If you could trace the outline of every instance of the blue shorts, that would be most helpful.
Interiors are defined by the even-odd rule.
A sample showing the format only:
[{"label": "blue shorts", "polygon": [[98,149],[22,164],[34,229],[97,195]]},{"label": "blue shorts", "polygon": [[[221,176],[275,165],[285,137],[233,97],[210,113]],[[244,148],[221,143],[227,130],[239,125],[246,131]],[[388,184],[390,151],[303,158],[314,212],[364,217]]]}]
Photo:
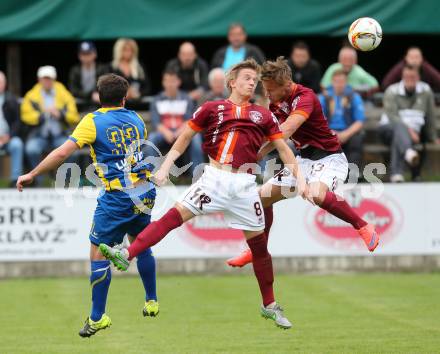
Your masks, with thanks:
[{"label": "blue shorts", "polygon": [[135,236],[150,224],[151,216],[151,211],[154,205],[156,194],[156,190],[152,184],[148,184],[135,188],[129,192],[121,191],[117,191],[105,192],[98,197],[98,204],[95,210],[92,227],[89,236],[90,242],[96,245],[103,243],[112,246],[122,243],[125,235]]}]

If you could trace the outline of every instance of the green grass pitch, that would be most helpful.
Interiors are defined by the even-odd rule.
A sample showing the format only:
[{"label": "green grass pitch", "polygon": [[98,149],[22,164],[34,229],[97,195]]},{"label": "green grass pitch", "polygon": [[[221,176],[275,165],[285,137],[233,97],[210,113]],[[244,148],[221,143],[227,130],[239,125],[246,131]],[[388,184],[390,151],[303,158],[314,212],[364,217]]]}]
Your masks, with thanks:
[{"label": "green grass pitch", "polygon": [[271,321],[259,317],[259,293],[255,279],[251,275],[201,276],[162,276],[157,280],[161,312],[157,318],[142,318],[143,290],[140,279],[133,277],[113,277],[106,311],[113,320],[113,326],[88,339],[80,338],[77,333],[89,312],[90,292],[87,278],[0,280],[0,354],[23,353],[98,353],[316,353],[440,353],[440,274],[355,274],[325,276],[303,275],[299,276],[281,275],[276,277],[276,296],[295,326],[290,330],[279,330]]}]

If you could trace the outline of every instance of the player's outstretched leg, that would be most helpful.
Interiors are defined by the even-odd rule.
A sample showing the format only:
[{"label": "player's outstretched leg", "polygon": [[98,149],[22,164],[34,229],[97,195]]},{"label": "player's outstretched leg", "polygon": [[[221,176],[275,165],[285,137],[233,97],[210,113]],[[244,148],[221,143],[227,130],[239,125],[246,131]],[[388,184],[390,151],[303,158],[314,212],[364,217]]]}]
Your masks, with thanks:
[{"label": "player's outstretched leg", "polygon": [[157,300],[156,287],[156,263],[151,248],[150,248],[140,253],[137,257],[137,265],[138,271],[142,281],[145,291],[145,304],[142,311],[143,316],[147,316],[154,317],[158,315],[159,311],[159,304]]},{"label": "player's outstretched leg", "polygon": [[107,295],[111,280],[111,275],[110,262],[107,260],[95,260],[91,262],[91,273],[90,280],[92,291],[92,308],[90,316],[86,320],[84,326],[78,334],[82,337],[89,337],[93,335],[98,331],[106,328],[111,325],[111,318],[105,314],[105,310]]},{"label": "player's outstretched leg", "polygon": [[263,304],[261,308],[261,313],[263,317],[273,320],[278,327],[285,329],[293,327],[289,320],[285,317],[281,308],[275,301],[273,287],[274,277],[271,256],[267,249],[267,240],[265,235],[262,233],[248,239],[247,242],[253,255],[252,263],[255,275],[259,284],[260,290],[263,300]]},{"label": "player's outstretched leg", "polygon": [[328,190],[323,193],[320,193],[320,197],[314,199],[315,203],[331,214],[344,221],[351,224],[357,231],[370,252],[373,252],[379,244],[380,238],[373,224],[369,224],[358,215],[353,209],[343,198]]},{"label": "player's outstretched leg", "polygon": [[113,263],[113,264],[118,270],[122,271],[126,271],[130,265],[130,261],[128,259],[128,252],[126,248],[111,247],[105,244],[100,244],[99,249],[103,256]]},{"label": "player's outstretched leg", "polygon": [[[252,262],[252,253],[250,249],[246,249],[239,255],[235,257],[231,258],[227,260],[227,264],[232,267],[242,267]],[[264,234],[266,237],[268,243],[270,229],[271,229],[273,221],[273,206],[271,205],[264,209],[265,221],[265,225]]]}]

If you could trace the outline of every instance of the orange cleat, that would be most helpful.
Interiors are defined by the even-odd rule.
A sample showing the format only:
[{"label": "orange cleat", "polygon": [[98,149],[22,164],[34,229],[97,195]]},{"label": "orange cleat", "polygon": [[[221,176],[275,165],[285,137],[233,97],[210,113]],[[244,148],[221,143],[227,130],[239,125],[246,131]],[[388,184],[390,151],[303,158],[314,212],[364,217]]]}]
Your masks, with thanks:
[{"label": "orange cleat", "polygon": [[231,258],[227,260],[227,264],[232,267],[242,267],[246,265],[247,264],[252,262],[252,254],[250,249],[243,251],[240,255],[233,258]]},{"label": "orange cleat", "polygon": [[370,224],[368,224],[358,230],[359,235],[361,236],[370,252],[373,252],[378,245],[379,243],[380,238],[376,230],[374,225]]}]

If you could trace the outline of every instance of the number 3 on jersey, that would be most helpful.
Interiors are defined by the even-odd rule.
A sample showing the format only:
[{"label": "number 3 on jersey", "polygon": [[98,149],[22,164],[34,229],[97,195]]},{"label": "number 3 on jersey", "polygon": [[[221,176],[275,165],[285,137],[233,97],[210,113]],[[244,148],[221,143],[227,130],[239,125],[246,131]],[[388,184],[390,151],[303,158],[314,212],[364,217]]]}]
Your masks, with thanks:
[{"label": "number 3 on jersey", "polygon": [[135,125],[129,124],[124,124],[121,129],[115,126],[109,127],[106,132],[108,140],[114,147],[112,150],[112,154],[116,154],[120,155],[127,154],[130,146],[134,141],[140,139],[139,129]]}]

